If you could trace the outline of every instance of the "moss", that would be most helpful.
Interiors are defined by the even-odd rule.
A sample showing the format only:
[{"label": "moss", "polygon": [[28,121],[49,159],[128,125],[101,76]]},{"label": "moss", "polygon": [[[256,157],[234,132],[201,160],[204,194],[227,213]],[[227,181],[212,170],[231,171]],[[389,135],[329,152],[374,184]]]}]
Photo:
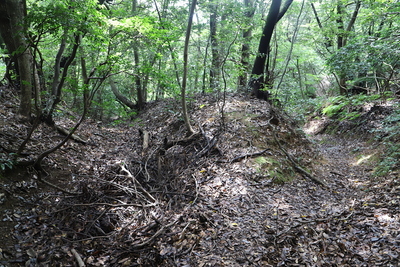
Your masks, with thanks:
[{"label": "moss", "polygon": [[281,162],[271,157],[265,157],[261,156],[253,159],[252,160],[253,165],[258,173],[263,177],[272,179],[274,183],[279,184],[283,184],[292,181],[295,176],[294,170],[290,166],[289,162],[285,161]]}]

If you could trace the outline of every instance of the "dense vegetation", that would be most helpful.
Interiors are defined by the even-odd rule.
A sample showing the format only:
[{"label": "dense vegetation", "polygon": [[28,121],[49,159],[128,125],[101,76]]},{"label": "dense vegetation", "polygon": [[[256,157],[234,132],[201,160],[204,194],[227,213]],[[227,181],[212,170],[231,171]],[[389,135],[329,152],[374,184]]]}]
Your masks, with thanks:
[{"label": "dense vegetation", "polygon": [[[0,66],[4,83],[20,87],[20,114],[28,118],[36,117],[51,124],[54,116],[65,116],[67,109],[83,113],[82,117],[105,121],[131,117],[139,112],[147,102],[167,98],[189,98],[199,93],[219,94],[223,92],[250,92],[255,80],[262,75],[261,90],[267,91],[266,97],[257,95],[279,105],[301,120],[321,106],[328,116],[338,112],[347,112],[342,108],[354,100],[362,103],[372,98],[390,98],[399,93],[399,2],[390,0],[374,1],[284,1],[263,2],[248,0],[242,1],[201,1],[195,7],[193,27],[188,33],[188,57],[184,65],[184,42],[190,6],[181,1],[25,1],[21,4],[17,1],[9,0],[3,2],[0,6],[4,16],[0,24],[2,40],[2,62]],[[261,71],[256,71],[258,58],[262,60]],[[351,118],[358,115],[352,111],[344,117]],[[272,34],[267,42],[261,38],[266,34]],[[252,65],[254,74],[250,77]]]}]

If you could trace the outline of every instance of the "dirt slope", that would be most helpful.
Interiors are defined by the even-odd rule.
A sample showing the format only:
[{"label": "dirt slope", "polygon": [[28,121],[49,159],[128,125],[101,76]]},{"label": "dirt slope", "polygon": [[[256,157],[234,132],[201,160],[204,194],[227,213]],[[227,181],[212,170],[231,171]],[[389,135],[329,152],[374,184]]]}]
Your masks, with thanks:
[{"label": "dirt slope", "polygon": [[[358,140],[347,140],[324,135],[306,137],[288,117],[271,108],[264,102],[238,95],[230,95],[224,101],[207,97],[196,97],[189,105],[197,134],[187,137],[179,112],[178,103],[172,100],[150,103],[145,110],[136,120],[113,126],[88,120],[78,133],[89,142],[85,145],[72,141],[46,159],[44,167],[49,174],[45,179],[81,194],[73,196],[57,191],[36,181],[34,172],[22,170],[5,174],[0,191],[5,198],[0,207],[3,213],[0,224],[3,233],[13,227],[1,246],[0,265],[11,266],[77,266],[81,259],[88,266],[375,266],[398,266],[400,245],[399,220],[399,182],[395,176],[375,179],[371,176],[372,167],[359,161],[361,154],[377,153],[376,148]],[[33,158],[44,149],[53,145],[62,138],[57,132],[42,125],[26,149],[26,158]],[[11,150],[21,141],[28,128],[11,120],[3,120],[1,131],[2,145]],[[300,167],[328,185],[323,187],[297,171],[295,166]],[[2,113],[3,118],[11,118],[13,105]],[[70,127],[72,121],[61,118],[57,124]],[[148,133],[150,142],[143,144],[144,138]],[[17,136],[11,143],[9,135]]]}]

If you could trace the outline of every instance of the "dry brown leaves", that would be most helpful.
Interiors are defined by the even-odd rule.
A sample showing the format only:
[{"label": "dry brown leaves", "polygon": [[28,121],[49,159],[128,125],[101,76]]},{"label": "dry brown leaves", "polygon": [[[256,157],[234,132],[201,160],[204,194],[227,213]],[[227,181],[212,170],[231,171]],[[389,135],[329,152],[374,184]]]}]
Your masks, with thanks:
[{"label": "dry brown leaves", "polygon": [[[4,192],[5,200],[1,206],[3,213],[3,223],[13,223],[13,243],[2,247],[0,264],[35,266],[77,266],[79,258],[88,266],[379,266],[396,266],[399,261],[399,194],[400,182],[394,177],[373,181],[366,165],[352,165],[355,155],[351,154],[354,143],[325,136],[321,146],[313,145],[293,124],[287,117],[272,109],[264,102],[237,95],[229,95],[223,108],[225,117],[221,117],[222,101],[203,96],[191,101],[190,106],[193,123],[199,134],[187,142],[177,102],[172,100],[150,103],[145,112],[133,121],[115,126],[89,120],[77,132],[89,142],[87,146],[70,141],[61,149],[47,158],[45,168],[51,174],[50,181],[82,193],[78,196],[67,196],[36,183],[33,173],[25,172],[10,174],[0,193]],[[26,148],[30,158],[60,141],[60,135],[42,125]],[[273,128],[283,147],[304,167],[329,184],[330,188],[322,188],[297,174],[274,140]],[[25,126],[3,122],[1,132],[22,137],[26,131]],[[149,146],[144,150],[139,128],[150,133]],[[66,127],[73,122],[63,118],[57,122]],[[268,153],[255,156],[251,155],[269,148]],[[268,123],[272,118],[277,125],[273,127]],[[2,139],[12,142],[4,133]],[[165,144],[172,142],[172,146],[165,149]],[[244,155],[237,162],[231,160]],[[356,145],[366,146],[363,142]]]}]

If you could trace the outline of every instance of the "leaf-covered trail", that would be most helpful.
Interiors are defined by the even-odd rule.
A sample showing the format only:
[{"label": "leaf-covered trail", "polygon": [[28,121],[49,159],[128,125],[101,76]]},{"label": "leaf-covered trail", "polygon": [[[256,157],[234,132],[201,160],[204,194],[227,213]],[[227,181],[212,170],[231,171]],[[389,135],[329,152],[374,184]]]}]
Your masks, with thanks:
[{"label": "leaf-covered trail", "polygon": [[201,251],[193,252],[201,266],[379,266],[396,266],[399,262],[400,245],[399,202],[399,181],[392,179],[375,180],[370,176],[371,166],[361,164],[361,151],[374,153],[365,143],[356,140],[350,141],[325,135],[313,137],[319,143],[318,148],[322,159],[317,175],[327,181],[329,188],[322,188],[306,180],[301,179],[282,186],[270,186],[262,182],[254,183],[230,175],[203,186],[202,192],[216,196],[214,202],[202,203],[207,212],[203,212],[204,220],[211,227],[202,234],[207,237],[200,242]]},{"label": "leaf-covered trail", "polygon": [[[323,135],[310,136],[308,141],[304,135],[293,130],[284,117],[267,108],[264,102],[237,96],[228,97],[225,104],[224,132],[220,130],[220,104],[203,98],[192,104],[193,118],[199,118],[200,134],[189,139],[185,137],[179,113],[171,113],[171,103],[163,102],[154,103],[133,126],[107,127],[89,120],[79,133],[90,137],[90,144],[84,146],[72,141],[47,159],[46,168],[55,181],[83,193],[77,197],[66,196],[36,183],[34,176],[23,177],[24,181],[16,182],[14,177],[10,177],[10,183],[2,185],[6,198],[3,221],[14,225],[12,236],[17,244],[3,248],[1,264],[7,261],[25,265],[34,262],[51,265],[55,262],[71,265],[77,264],[72,248],[88,266],[364,266],[398,266],[400,250],[399,195],[400,184],[396,177],[374,178],[370,175],[372,168],[363,159],[380,151],[373,146],[361,141]],[[271,131],[275,131],[277,138],[287,152],[315,176],[326,181],[329,187],[322,187],[294,172],[290,162],[276,144]],[[58,141],[58,134],[42,127],[34,138],[49,142],[34,142],[30,153],[34,154]],[[145,129],[150,136],[148,149],[143,149],[143,137],[137,128]],[[20,126],[9,123],[7,130],[17,136]],[[275,119],[278,125],[272,130],[270,120]],[[15,200],[12,209],[8,204]]]}]

